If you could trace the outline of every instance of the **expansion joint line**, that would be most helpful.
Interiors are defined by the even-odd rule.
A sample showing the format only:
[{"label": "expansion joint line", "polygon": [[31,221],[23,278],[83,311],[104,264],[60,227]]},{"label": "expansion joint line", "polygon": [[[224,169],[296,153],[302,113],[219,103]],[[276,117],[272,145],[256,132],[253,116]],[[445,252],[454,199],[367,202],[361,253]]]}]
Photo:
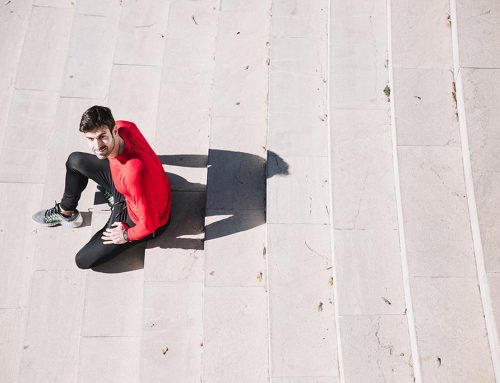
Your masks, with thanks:
[{"label": "expansion joint line", "polygon": [[398,219],[398,226],[400,245],[401,265],[402,271],[406,310],[406,314],[408,326],[413,366],[414,381],[417,383],[422,383],[422,376],[417,341],[415,320],[411,296],[410,281],[406,248],[404,226],[402,207],[401,192],[399,172],[398,149],[395,113],[395,107],[392,46],[392,4],[391,0],[387,0],[386,6],[387,8],[387,25],[388,47],[388,57],[389,85],[391,95],[390,100],[391,132],[392,137],[394,181]]},{"label": "expansion joint line", "polygon": [[[268,376],[268,382],[272,383],[273,379],[272,353],[271,326],[271,305],[269,275],[270,275],[269,258],[268,228],[267,221],[267,178],[266,180],[265,210],[266,220],[263,255],[265,256],[265,263],[266,273],[265,282],[266,286],[267,322],[267,338],[268,342],[267,346]],[[267,107],[266,116],[265,150],[266,160],[266,168],[270,165],[267,163],[268,157],[268,150],[270,123],[269,125],[270,117],[270,98],[272,89],[271,88],[271,66],[267,65],[267,96],[266,103]],[[273,21],[272,16],[274,1],[270,0],[268,13],[269,17],[269,32],[267,44],[267,48],[268,64],[269,64],[272,59],[272,54],[271,50],[272,44],[272,35]]]},{"label": "expansion joint line", "polygon": [[[339,304],[337,282],[338,280],[336,270],[335,243],[335,235],[333,213],[333,186],[332,155],[333,151],[332,142],[331,110],[327,110],[327,114],[328,150],[328,166],[330,182],[329,183],[329,198],[330,210],[329,217],[331,245],[332,265],[333,289],[335,317],[335,321],[337,344],[337,357],[339,380],[340,383],[345,383],[344,363],[340,325]],[[331,79],[330,73],[331,69],[331,29],[332,1],[329,0],[327,10],[327,69],[325,75],[327,82],[327,108],[330,108],[331,95],[330,92],[332,84],[330,83]]]},{"label": "expansion joint line", "polygon": [[453,60],[453,71],[455,86],[456,104],[460,132],[464,175],[468,205],[469,214],[475,257],[477,275],[487,334],[496,381],[500,383],[500,346],[498,343],[498,336],[495,323],[491,294],[487,277],[476,202],[470,154],[463,87],[459,50],[458,38],[457,11],[456,0],[450,0],[450,15],[452,34]]}]

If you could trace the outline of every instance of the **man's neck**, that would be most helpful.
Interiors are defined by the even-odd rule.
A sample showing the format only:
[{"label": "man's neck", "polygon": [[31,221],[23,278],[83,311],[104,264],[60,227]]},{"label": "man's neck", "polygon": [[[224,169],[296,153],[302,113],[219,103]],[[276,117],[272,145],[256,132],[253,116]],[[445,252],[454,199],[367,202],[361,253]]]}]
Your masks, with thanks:
[{"label": "man's neck", "polygon": [[112,153],[108,156],[111,158],[113,158],[119,155],[123,152],[124,146],[124,142],[120,135],[117,135],[117,139],[115,141],[115,148],[113,148]]}]

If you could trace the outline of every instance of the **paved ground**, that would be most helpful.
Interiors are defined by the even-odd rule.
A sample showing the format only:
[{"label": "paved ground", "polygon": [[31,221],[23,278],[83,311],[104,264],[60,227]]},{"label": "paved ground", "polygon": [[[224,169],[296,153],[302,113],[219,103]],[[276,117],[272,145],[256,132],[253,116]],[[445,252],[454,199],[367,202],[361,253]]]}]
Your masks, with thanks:
[{"label": "paved ground", "polygon": [[[351,1],[305,0],[13,0],[0,3],[0,381],[63,383],[145,382],[206,383],[491,382],[500,381],[500,345],[497,327],[500,317],[500,203],[500,133],[500,6],[496,0]],[[78,207],[84,212],[85,226],[74,230],[36,228],[30,221],[31,214],[61,198],[67,154],[87,147],[77,129],[82,111],[94,104],[109,105],[117,118],[135,121],[158,153],[173,183],[174,217],[168,234],[93,271],[77,270],[73,255],[106,220],[108,213],[91,184]]]}]

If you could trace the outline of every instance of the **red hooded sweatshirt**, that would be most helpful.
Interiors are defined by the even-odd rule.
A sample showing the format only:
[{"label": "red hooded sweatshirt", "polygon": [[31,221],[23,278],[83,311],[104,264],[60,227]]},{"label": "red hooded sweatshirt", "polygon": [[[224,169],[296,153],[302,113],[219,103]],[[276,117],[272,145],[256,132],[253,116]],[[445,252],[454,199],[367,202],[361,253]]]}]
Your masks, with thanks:
[{"label": "red hooded sweatshirt", "polygon": [[136,225],[128,229],[128,237],[130,241],[142,239],[167,223],[170,217],[171,209],[171,189],[169,180],[164,171],[161,162],[135,124],[127,121],[116,121],[118,132],[124,142],[124,147],[122,152],[114,158],[109,158],[112,178],[118,192],[125,196],[129,216]]}]

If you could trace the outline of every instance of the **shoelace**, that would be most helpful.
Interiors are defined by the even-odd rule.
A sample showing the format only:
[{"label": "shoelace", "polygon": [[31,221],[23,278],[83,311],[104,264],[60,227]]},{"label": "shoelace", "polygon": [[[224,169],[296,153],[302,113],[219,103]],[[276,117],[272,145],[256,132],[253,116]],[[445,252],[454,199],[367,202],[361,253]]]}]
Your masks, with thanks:
[{"label": "shoelace", "polygon": [[60,213],[60,210],[58,205],[56,201],[55,204],[56,205],[52,208],[48,209],[45,213],[45,217],[50,217]]}]

